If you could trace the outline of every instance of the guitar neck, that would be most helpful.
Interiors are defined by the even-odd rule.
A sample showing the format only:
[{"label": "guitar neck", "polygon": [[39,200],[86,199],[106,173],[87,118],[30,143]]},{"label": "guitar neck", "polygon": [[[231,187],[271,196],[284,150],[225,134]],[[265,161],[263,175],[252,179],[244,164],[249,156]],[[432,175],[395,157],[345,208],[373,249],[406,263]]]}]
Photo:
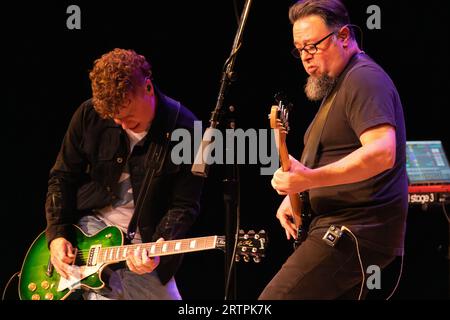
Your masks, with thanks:
[{"label": "guitar neck", "polygon": [[[299,194],[289,194],[289,197],[292,209],[293,214],[294,222],[298,229],[302,224],[301,214],[302,208],[302,203],[298,195]],[[280,141],[279,152],[280,160],[283,171],[289,171],[290,167],[289,153],[287,147],[286,140]]]},{"label": "guitar neck", "polygon": [[92,259],[98,263],[114,263],[126,260],[127,256],[130,254],[134,254],[135,250],[141,250],[146,249],[149,257],[170,255],[177,254],[214,249],[221,247],[225,242],[225,238],[222,236],[204,236],[206,237],[201,237],[186,239],[173,240],[157,242],[145,243],[99,248],[99,250],[95,250],[93,254],[97,254],[97,256]]}]

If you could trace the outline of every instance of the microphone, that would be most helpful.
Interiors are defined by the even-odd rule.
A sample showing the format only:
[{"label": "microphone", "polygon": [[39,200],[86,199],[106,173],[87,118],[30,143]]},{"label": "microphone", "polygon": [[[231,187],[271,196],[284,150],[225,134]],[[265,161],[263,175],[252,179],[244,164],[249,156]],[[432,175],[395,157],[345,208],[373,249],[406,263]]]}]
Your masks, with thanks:
[{"label": "microphone", "polygon": [[205,158],[204,155],[210,155],[212,146],[212,139],[215,128],[209,126],[205,131],[201,142],[198,149],[192,166],[191,171],[194,175],[201,176],[207,178],[209,171],[209,165],[212,163],[205,162]]}]

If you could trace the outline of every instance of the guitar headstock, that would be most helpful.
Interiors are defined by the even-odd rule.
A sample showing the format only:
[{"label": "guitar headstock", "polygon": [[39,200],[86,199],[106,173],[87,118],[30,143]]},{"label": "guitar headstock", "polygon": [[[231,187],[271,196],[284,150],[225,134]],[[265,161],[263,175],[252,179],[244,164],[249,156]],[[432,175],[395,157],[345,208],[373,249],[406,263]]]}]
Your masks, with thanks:
[{"label": "guitar headstock", "polygon": [[235,261],[240,261],[241,257],[245,262],[249,262],[252,259],[255,263],[259,263],[261,260],[261,258],[265,256],[265,251],[268,241],[266,231],[262,230],[257,233],[253,230],[249,230],[246,234],[243,230],[239,230],[238,241],[236,250]]},{"label": "guitar headstock", "polygon": [[289,112],[292,108],[292,103],[288,102],[283,94],[279,93],[275,95],[275,100],[277,104],[271,107],[271,112],[269,116],[270,120],[270,125],[272,129],[279,129],[282,134],[286,135],[289,130],[289,121],[288,123]]},{"label": "guitar headstock", "polygon": [[[265,251],[268,241],[266,232],[262,230],[257,233],[253,230],[249,230],[247,233],[242,230],[240,230],[238,235],[236,251],[235,257],[235,261],[240,261],[241,257],[245,262],[249,262],[251,259],[258,264],[261,260],[261,258],[265,256]],[[226,250],[226,240],[225,236],[217,236],[215,247],[224,251]]]}]

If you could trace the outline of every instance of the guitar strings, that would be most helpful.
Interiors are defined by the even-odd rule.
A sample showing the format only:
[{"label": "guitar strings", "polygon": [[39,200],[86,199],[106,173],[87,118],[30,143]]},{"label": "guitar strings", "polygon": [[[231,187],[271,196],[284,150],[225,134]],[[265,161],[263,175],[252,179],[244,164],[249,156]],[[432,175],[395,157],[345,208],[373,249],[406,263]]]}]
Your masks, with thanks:
[{"label": "guitar strings", "polygon": [[[138,244],[133,244],[125,246],[119,246],[103,247],[100,249],[101,251],[109,249],[113,249],[126,247],[130,250],[135,250],[141,247],[148,250],[151,246],[155,245],[155,250],[161,249],[164,245],[165,244],[170,247],[172,243],[173,244],[176,244],[174,243],[179,242],[179,240],[168,240],[163,243],[153,242],[151,242],[143,244],[142,243]],[[78,249],[78,251],[77,255],[88,253],[90,252],[91,248],[87,248],[89,249]],[[186,243],[185,243],[180,246],[187,246],[190,244]],[[208,239],[205,239],[207,243],[203,245],[208,245]],[[200,241],[204,239],[199,238]],[[210,237],[206,237],[204,238],[208,238]],[[184,240],[188,240],[190,239],[186,239]]]},{"label": "guitar strings", "polygon": [[[130,250],[134,250],[138,249],[141,245],[141,247],[143,246],[145,250],[146,249],[149,249],[150,245],[156,245],[156,247],[155,249],[157,250],[163,247],[163,244],[149,243],[144,246],[142,244],[131,245],[128,247],[126,247]],[[79,249],[77,252],[77,256],[83,256],[83,257],[90,253],[91,249]],[[103,250],[108,250],[113,249],[120,248],[120,246],[114,246],[110,247],[107,247],[99,249],[103,252],[105,251]]]}]

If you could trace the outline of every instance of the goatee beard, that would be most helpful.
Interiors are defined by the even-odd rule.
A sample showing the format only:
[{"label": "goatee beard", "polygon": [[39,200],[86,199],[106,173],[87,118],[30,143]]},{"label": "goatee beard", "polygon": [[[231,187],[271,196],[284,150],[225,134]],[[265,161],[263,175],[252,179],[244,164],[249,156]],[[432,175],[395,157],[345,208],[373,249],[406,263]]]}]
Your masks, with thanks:
[{"label": "goatee beard", "polygon": [[318,77],[310,76],[308,77],[307,82],[304,89],[306,95],[309,100],[313,101],[317,101],[321,100],[329,94],[336,84],[337,80],[336,78],[332,78],[325,74]]}]

